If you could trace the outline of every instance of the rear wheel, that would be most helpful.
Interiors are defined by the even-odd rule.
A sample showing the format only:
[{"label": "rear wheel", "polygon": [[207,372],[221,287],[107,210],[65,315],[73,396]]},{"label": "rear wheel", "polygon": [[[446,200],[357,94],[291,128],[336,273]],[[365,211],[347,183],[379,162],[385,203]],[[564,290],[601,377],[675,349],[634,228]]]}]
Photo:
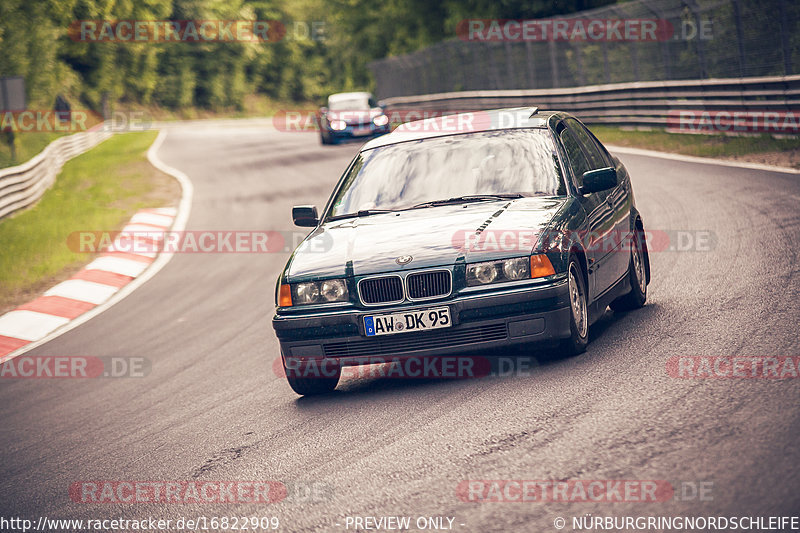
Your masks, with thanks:
[{"label": "rear wheel", "polygon": [[631,291],[623,296],[611,302],[610,306],[615,312],[620,311],[627,311],[643,307],[646,301],[647,293],[646,264],[646,259],[645,255],[646,245],[643,232],[637,229],[632,240],[631,253],[628,274]]},{"label": "rear wheel", "polygon": [[563,355],[576,355],[584,352],[588,343],[588,314],[587,295],[581,263],[573,256],[568,263],[568,285],[570,305],[570,337],[562,341],[559,350]]},{"label": "rear wheel", "polygon": [[[341,374],[341,367],[337,365],[335,366],[329,366],[323,365],[314,367],[312,371],[304,372],[296,368],[287,368],[285,359],[282,357],[285,375],[290,386],[297,394],[304,395],[315,395],[329,393],[333,391],[338,384]],[[307,374],[302,376],[296,375],[301,373]]]}]

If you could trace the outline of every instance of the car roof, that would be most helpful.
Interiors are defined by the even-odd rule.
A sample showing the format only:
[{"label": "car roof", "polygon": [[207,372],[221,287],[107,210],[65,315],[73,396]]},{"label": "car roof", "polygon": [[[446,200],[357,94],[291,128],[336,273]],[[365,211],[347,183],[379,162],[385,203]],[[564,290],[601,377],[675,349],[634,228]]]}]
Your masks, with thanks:
[{"label": "car roof", "polygon": [[339,93],[333,94],[328,97],[329,102],[332,101],[336,101],[354,99],[364,99],[369,98],[373,95],[368,92],[347,92],[343,93]]},{"label": "car roof", "polygon": [[[411,141],[469,133],[507,129],[530,128],[542,129],[547,127],[548,120],[554,115],[563,114],[555,111],[540,111],[535,107],[516,107],[472,112],[432,117],[402,124],[390,133],[371,140],[362,147],[362,151],[398,143]],[[390,110],[387,114],[392,115]]]}]

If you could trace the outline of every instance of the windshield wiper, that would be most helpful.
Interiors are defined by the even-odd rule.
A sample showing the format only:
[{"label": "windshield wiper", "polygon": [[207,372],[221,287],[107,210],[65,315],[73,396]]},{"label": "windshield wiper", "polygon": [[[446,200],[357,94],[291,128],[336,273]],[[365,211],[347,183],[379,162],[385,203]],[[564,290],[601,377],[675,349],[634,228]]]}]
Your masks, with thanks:
[{"label": "windshield wiper", "polygon": [[360,210],[356,212],[332,216],[328,217],[327,221],[332,221],[351,218],[363,217],[377,214],[381,214],[395,212],[395,210],[381,209],[371,209],[367,210]]},{"label": "windshield wiper", "polygon": [[523,198],[525,196],[520,193],[504,193],[500,194],[485,194],[467,195],[449,198],[448,199],[429,201],[414,205],[409,209],[414,209],[418,208],[456,204],[471,202],[513,199]]},{"label": "windshield wiper", "polygon": [[400,209],[376,209],[360,210],[357,212],[331,216],[326,219],[332,221],[351,218],[363,217],[378,214],[392,213],[404,210],[436,206],[474,202],[524,198],[524,195],[520,193],[501,193],[499,194],[487,194],[465,195],[441,200],[437,200],[425,202],[406,208]]}]

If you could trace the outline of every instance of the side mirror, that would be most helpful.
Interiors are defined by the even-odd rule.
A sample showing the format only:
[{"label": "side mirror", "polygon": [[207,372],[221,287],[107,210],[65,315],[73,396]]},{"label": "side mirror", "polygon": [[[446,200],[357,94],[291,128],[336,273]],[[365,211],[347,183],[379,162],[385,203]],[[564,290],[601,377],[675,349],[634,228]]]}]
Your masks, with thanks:
[{"label": "side mirror", "polygon": [[580,189],[580,194],[587,194],[607,190],[617,186],[617,177],[616,170],[611,167],[604,168],[588,171],[583,174],[583,185]]},{"label": "side mirror", "polygon": [[320,108],[319,109],[319,113],[322,115],[326,114],[328,112],[328,108],[324,106]]},{"label": "side mirror", "polygon": [[294,224],[301,227],[316,227],[319,221],[316,206],[310,205],[308,206],[294,206],[292,209],[292,216]]}]

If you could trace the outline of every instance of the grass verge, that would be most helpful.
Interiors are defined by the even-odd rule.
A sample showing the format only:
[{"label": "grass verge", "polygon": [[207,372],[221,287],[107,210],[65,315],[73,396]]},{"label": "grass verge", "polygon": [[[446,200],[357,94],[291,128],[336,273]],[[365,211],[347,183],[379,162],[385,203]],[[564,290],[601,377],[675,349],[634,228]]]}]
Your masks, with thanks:
[{"label": "grass verge", "polygon": [[43,150],[50,142],[63,135],[63,133],[49,132],[26,132],[22,133],[17,133],[15,141],[16,158],[12,158],[11,148],[7,142],[5,133],[0,133],[0,168],[4,168],[21,164],[31,159]]},{"label": "grass verge", "polygon": [[736,136],[672,133],[661,130],[642,131],[603,126],[592,126],[591,130],[604,144],[633,147],[694,156],[746,161],[800,169],[800,138],[774,138],[770,135],[748,136]]},{"label": "grass verge", "polygon": [[91,254],[72,252],[67,245],[67,236],[74,231],[119,230],[139,208],[176,206],[180,197],[180,187],[174,179],[152,167],[145,156],[158,132],[149,131],[115,135],[89,151],[67,162],[64,166],[55,183],[35,206],[0,221],[0,314],[31,299],[54,284],[68,278],[93,259]]},{"label": "grass verge", "polygon": [[316,109],[318,106],[311,102],[288,102],[276,100],[263,95],[246,95],[241,109],[221,109],[215,110],[191,107],[176,109],[170,109],[152,105],[150,106],[131,104],[133,103],[118,104],[115,109],[122,113],[138,112],[148,120],[168,121],[189,120],[251,118],[266,118],[271,117],[281,111],[290,110],[301,110]]}]

